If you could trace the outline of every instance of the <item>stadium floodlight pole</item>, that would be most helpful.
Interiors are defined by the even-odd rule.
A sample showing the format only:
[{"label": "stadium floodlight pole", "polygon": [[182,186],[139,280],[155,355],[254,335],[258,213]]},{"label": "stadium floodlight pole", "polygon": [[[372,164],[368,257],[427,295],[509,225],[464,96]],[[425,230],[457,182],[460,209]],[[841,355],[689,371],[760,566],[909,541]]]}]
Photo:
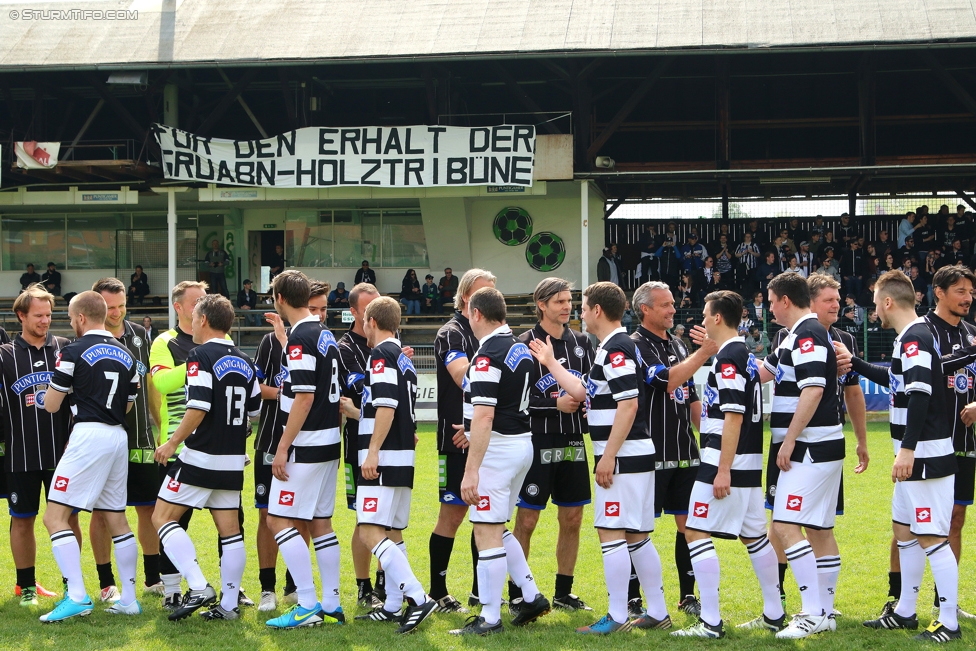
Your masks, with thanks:
[{"label": "stadium floodlight pole", "polygon": [[589,284],[589,263],[588,228],[589,208],[588,210],[589,188],[589,180],[583,180],[581,184],[581,245],[582,261],[581,268],[581,280],[580,287],[585,289]]},{"label": "stadium floodlight pole", "polygon": [[[175,193],[190,190],[185,187],[171,187],[167,186],[151,188],[156,194],[168,193],[167,226],[168,234],[167,238],[168,248],[168,257],[167,292],[176,285],[176,236],[177,218]],[[177,321],[173,303],[167,299],[168,309],[168,329],[174,329]]]}]

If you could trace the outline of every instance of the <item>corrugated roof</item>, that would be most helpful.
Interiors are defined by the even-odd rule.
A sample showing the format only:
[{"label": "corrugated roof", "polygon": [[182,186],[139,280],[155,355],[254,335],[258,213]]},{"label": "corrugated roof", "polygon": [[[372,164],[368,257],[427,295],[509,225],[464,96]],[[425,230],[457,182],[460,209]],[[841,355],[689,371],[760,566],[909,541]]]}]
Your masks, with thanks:
[{"label": "corrugated roof", "polygon": [[[522,56],[545,53],[617,53],[730,48],[789,48],[976,41],[976,0],[327,0],[318,2],[234,0],[139,0],[122,2],[90,1],[12,3],[0,0],[0,70],[50,68],[238,64],[260,61],[350,61],[426,57]],[[137,11],[136,19],[102,20],[79,12]]]}]

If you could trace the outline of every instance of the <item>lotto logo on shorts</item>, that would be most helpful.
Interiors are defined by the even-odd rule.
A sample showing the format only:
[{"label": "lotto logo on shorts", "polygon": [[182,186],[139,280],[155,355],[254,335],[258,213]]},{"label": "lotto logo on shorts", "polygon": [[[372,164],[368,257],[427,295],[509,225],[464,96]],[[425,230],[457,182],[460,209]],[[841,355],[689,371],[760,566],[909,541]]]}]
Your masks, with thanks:
[{"label": "lotto logo on shorts", "polygon": [[303,350],[301,345],[297,345],[293,346],[288,346],[288,358],[291,360],[301,360],[303,356]]},{"label": "lotto logo on shorts", "polygon": [[695,502],[694,506],[693,511],[694,516],[700,518],[707,519],[708,515],[709,505],[705,503]]},{"label": "lotto logo on shorts", "polygon": [[279,505],[291,507],[293,505],[294,499],[294,492],[286,491],[281,491],[279,498]]},{"label": "lotto logo on shorts", "polygon": [[904,353],[906,357],[913,357],[917,355],[918,351],[918,342],[905,342],[903,346]]},{"label": "lotto logo on shorts", "polygon": [[490,358],[483,356],[476,358],[475,367],[476,371],[484,372],[488,370],[490,365]]},{"label": "lotto logo on shorts", "polygon": [[605,516],[610,517],[615,517],[619,516],[620,512],[620,507],[619,502],[606,502],[605,505]]},{"label": "lotto logo on shorts", "polygon": [[180,482],[174,478],[170,478],[167,483],[167,489],[173,492],[178,492],[180,488]]},{"label": "lotto logo on shorts", "polygon": [[477,506],[477,511],[490,511],[490,496],[480,496]]},{"label": "lotto logo on shorts", "polygon": [[814,344],[814,340],[811,338],[803,338],[798,343],[800,354],[804,354],[813,352],[815,347]]},{"label": "lotto logo on shorts", "polygon": [[66,491],[69,483],[69,479],[61,476],[57,476],[54,482],[54,489],[62,492]]},{"label": "lotto logo on shorts", "polygon": [[385,361],[381,359],[373,362],[372,369],[372,373],[377,374],[384,373],[385,369]]},{"label": "lotto logo on shorts", "polygon": [[195,377],[198,375],[199,363],[197,362],[189,362],[187,366],[187,377]]},{"label": "lotto logo on shorts", "polygon": [[928,508],[922,507],[924,508],[916,508],[916,519],[917,523],[931,523],[931,510]]},{"label": "lotto logo on shorts", "polygon": [[721,367],[721,374],[724,379],[734,379],[736,376],[736,367],[732,364],[722,364]]},{"label": "lotto logo on shorts", "polygon": [[625,366],[625,355],[621,352],[617,352],[610,355],[610,360],[612,368],[617,368]]},{"label": "lotto logo on shorts", "polygon": [[801,511],[802,505],[802,496],[789,495],[787,498],[786,507],[787,510],[796,511]]},{"label": "lotto logo on shorts", "polygon": [[372,498],[368,498],[363,500],[363,511],[366,512],[377,513],[378,499]]}]

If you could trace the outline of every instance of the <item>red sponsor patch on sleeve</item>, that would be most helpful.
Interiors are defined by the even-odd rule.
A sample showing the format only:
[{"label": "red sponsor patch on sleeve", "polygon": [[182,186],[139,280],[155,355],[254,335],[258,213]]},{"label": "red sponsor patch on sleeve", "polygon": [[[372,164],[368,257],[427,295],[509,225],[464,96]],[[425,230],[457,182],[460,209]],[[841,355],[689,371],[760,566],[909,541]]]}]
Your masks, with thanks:
[{"label": "red sponsor patch on sleeve", "polygon": [[198,374],[199,366],[199,362],[188,362],[187,367],[187,377],[196,377]]},{"label": "red sponsor patch on sleeve", "polygon": [[801,354],[805,354],[814,352],[815,344],[813,338],[805,338],[798,341],[798,348]]},{"label": "red sponsor patch on sleeve", "polygon": [[303,350],[301,345],[294,345],[288,347],[288,359],[293,360],[301,360],[303,355]]},{"label": "red sponsor patch on sleeve", "polygon": [[377,374],[382,374],[385,370],[385,360],[379,359],[372,362],[372,373]]},{"label": "red sponsor patch on sleeve", "polygon": [[912,341],[910,342],[903,342],[903,349],[905,357],[913,357],[917,355],[919,350],[919,345],[917,341]]},{"label": "red sponsor patch on sleeve", "polygon": [[490,366],[490,359],[485,356],[480,356],[475,359],[475,370],[480,372],[484,372],[488,370]]},{"label": "red sponsor patch on sleeve", "polygon": [[619,368],[625,366],[626,362],[626,358],[623,352],[615,352],[610,354],[610,360],[612,368]]},{"label": "red sponsor patch on sleeve", "polygon": [[720,369],[722,378],[727,379],[733,379],[736,377],[737,373],[735,365],[731,364],[722,364]]}]

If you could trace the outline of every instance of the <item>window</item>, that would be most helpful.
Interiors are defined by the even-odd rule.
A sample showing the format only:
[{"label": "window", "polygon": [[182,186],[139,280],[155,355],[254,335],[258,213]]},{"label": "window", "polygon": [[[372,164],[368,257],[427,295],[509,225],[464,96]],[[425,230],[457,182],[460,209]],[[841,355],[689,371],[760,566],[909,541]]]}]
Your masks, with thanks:
[{"label": "window", "polygon": [[116,268],[116,245],[117,229],[128,227],[129,221],[128,215],[112,215],[98,216],[81,215],[67,217],[67,269],[95,269]]},{"label": "window", "polygon": [[420,210],[415,208],[401,209],[341,209],[316,211],[302,210],[288,211],[286,215],[286,256],[293,265],[299,267],[359,267],[364,259],[373,267],[409,267],[426,268],[428,264],[426,242]]},{"label": "window", "polygon": [[[46,270],[46,262],[54,262],[60,268],[65,267],[65,215],[32,216],[3,217],[2,230],[3,269],[13,271],[24,270],[27,264],[34,264],[35,270],[39,274]],[[112,266],[114,266],[114,254]]]}]

